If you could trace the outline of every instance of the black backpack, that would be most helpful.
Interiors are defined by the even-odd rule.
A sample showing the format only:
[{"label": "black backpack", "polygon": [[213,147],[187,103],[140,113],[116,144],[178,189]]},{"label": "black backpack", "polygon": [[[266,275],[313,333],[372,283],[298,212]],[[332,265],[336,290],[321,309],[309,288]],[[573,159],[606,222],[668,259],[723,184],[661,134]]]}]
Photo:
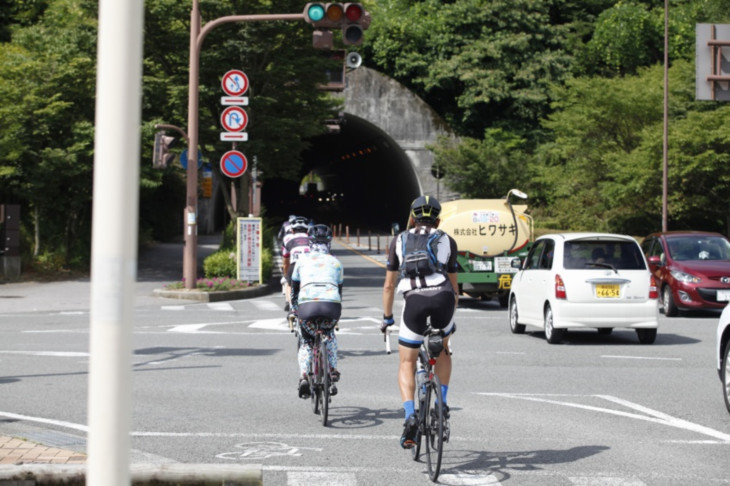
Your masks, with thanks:
[{"label": "black backpack", "polygon": [[434,233],[429,233],[418,231],[414,233],[407,231],[402,235],[402,260],[400,269],[402,277],[414,279],[419,278],[419,279],[435,273],[445,273],[444,265],[438,262],[436,255],[437,244],[444,232],[437,229]]}]

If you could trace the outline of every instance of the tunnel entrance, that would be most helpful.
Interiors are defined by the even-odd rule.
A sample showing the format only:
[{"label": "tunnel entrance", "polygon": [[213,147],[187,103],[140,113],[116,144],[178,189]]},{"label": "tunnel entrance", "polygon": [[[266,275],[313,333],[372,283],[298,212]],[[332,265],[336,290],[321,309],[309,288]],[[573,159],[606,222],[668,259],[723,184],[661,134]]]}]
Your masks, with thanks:
[{"label": "tunnel entrance", "polygon": [[300,179],[311,173],[314,177],[305,179],[301,187],[299,182],[273,178],[267,178],[262,190],[262,201],[268,216],[283,220],[290,214],[302,215],[324,224],[348,224],[352,227],[377,231],[390,231],[391,224],[397,222],[404,229],[407,221],[409,205],[421,192],[417,176],[407,155],[390,136],[366,120],[346,113],[339,133],[330,133],[313,138],[311,149],[302,154],[303,164]]}]

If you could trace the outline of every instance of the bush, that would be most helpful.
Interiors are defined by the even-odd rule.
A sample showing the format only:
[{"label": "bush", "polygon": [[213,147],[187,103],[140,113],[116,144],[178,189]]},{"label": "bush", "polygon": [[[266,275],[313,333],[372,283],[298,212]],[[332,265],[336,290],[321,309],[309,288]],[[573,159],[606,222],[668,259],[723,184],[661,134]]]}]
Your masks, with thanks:
[{"label": "bush", "polygon": [[237,266],[234,252],[229,250],[220,250],[205,258],[203,265],[205,278],[227,277],[231,277],[235,278],[237,275]]}]

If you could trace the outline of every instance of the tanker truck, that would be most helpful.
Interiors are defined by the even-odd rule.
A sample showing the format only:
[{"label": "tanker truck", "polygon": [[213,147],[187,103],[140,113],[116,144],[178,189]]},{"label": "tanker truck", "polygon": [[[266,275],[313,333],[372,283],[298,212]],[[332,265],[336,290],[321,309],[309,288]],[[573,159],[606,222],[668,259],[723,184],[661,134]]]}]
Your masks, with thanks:
[{"label": "tanker truck", "polygon": [[517,272],[520,261],[524,260],[534,240],[532,218],[524,212],[528,209],[526,204],[513,205],[511,201],[512,196],[526,200],[527,195],[516,189],[511,189],[503,199],[462,199],[441,203],[440,223],[439,227],[455,239],[458,247],[458,274],[459,292],[474,298],[490,299],[497,297],[501,306],[506,308],[513,274]]}]

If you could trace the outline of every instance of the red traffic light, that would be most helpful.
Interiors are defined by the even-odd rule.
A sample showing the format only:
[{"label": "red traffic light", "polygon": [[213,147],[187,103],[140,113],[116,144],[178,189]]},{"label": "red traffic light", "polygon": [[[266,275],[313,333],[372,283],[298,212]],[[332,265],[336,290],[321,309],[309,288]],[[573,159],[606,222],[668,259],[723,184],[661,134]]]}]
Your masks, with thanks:
[{"label": "red traffic light", "polygon": [[345,5],[345,15],[348,21],[353,23],[358,21],[362,18],[364,11],[362,5],[357,3],[349,3]]}]

